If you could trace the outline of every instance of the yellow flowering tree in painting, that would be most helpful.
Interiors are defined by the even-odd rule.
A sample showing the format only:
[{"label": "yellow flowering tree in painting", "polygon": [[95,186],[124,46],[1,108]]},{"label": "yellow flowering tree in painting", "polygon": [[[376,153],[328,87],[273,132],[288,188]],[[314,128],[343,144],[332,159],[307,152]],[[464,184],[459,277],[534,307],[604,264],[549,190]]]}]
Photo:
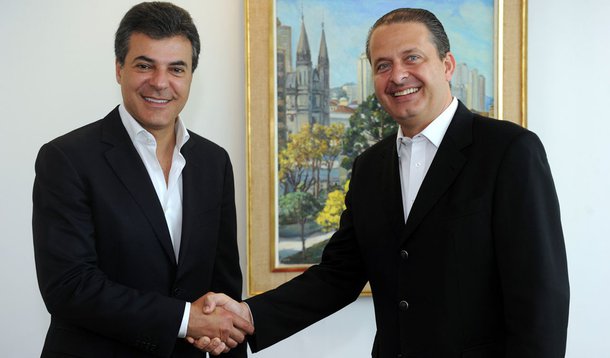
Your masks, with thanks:
[{"label": "yellow flowering tree in painting", "polygon": [[322,227],[323,231],[328,232],[338,230],[341,213],[346,209],[344,202],[346,193],[349,186],[349,179],[345,184],[343,190],[336,190],[329,193],[325,205],[323,209],[316,218],[316,223]]}]

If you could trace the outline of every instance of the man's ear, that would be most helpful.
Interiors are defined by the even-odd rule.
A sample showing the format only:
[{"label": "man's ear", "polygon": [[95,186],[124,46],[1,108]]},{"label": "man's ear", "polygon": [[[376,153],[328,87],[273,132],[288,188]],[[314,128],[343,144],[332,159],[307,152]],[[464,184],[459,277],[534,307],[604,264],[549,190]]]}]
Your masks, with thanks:
[{"label": "man's ear", "polygon": [[115,72],[117,83],[121,84],[121,71],[123,66],[120,64],[118,59],[116,59],[115,62],[115,68],[116,74]]},{"label": "man's ear", "polygon": [[456,67],[456,62],[454,57],[452,53],[448,51],[443,60],[443,61],[445,68],[445,76],[447,81],[450,81],[452,77]]}]

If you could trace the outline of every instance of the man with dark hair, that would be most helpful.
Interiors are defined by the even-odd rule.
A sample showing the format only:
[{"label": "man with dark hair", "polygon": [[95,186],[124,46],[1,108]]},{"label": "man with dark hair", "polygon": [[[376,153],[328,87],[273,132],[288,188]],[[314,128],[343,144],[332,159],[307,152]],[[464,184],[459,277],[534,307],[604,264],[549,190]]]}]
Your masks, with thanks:
[{"label": "man with dark hair", "polygon": [[233,174],[228,154],[224,149],[186,129],[179,115],[187,101],[200,50],[199,34],[188,12],[170,3],[152,2],[136,5],[126,13],[116,33],[116,78],[121,88],[123,102],[104,118],[60,137],[44,145],[38,154],[33,194],[33,237],[39,287],[52,318],[41,357],[185,357],[202,357],[206,355],[185,341],[184,337],[217,336],[215,355],[233,348],[227,356],[246,357],[244,337],[253,328],[246,320],[222,308],[204,315],[202,295],[210,291],[225,292],[234,299],[241,299],[242,280],[237,248]]},{"label": "man with dark hair", "polygon": [[[471,358],[557,358],[565,355],[569,292],[566,258],[557,197],[543,145],[535,134],[517,125],[480,116],[471,112],[451,94],[450,83],[456,64],[442,24],[431,12],[419,9],[398,9],[381,17],[370,30],[367,51],[372,68],[376,96],[384,108],[400,126],[398,133],[375,144],[354,161],[351,180],[339,229],[328,242],[319,265],[314,265],[301,275],[277,288],[239,303],[222,294],[205,295],[205,309],[222,306],[254,321],[257,333],[248,339],[253,352],[268,347],[344,307],[356,299],[366,282],[370,282],[375,309],[377,330],[372,351],[372,357]],[[202,349],[208,349],[207,340],[189,340]]]}]

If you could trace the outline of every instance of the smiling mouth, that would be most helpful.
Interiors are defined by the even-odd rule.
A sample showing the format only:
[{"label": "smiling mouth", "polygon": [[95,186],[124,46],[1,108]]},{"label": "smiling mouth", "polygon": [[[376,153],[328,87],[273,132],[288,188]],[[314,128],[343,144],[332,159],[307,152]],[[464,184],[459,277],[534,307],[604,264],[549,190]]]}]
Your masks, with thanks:
[{"label": "smiling mouth", "polygon": [[407,95],[418,92],[419,90],[419,88],[415,87],[411,88],[408,88],[402,91],[396,92],[392,94],[395,98],[396,97]]},{"label": "smiling mouth", "polygon": [[170,102],[170,100],[161,99],[157,99],[149,97],[144,97],[144,100],[148,102],[150,102],[156,104],[165,104]]}]

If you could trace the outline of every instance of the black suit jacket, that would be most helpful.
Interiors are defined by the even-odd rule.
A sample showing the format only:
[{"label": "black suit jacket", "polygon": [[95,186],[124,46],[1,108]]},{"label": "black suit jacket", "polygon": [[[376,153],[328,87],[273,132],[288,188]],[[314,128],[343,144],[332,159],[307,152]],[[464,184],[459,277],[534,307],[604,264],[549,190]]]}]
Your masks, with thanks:
[{"label": "black suit jacket", "polygon": [[384,139],[359,156],[354,163],[350,187],[339,229],[326,246],[321,263],[279,288],[247,300],[253,314],[257,333],[248,341],[254,351],[265,348],[345,306],[357,298],[366,281],[370,281],[374,303],[377,331],[372,352],[372,357],[465,358],[540,358],[563,357],[565,352],[569,294],[566,258],[557,197],[543,146],[534,134],[512,123],[494,120],[471,113],[460,103],[419,191],[406,224],[403,215],[398,161],[395,136]]},{"label": "black suit jacket", "polygon": [[[33,193],[33,229],[36,264],[40,289],[51,318],[42,357],[201,357],[205,355],[177,337],[186,301],[192,302],[208,291],[226,292],[237,300],[241,298],[242,281],[237,248],[233,174],[228,154],[217,145],[191,132],[190,138],[181,151],[187,162],[183,172],[183,220],[180,258],[176,260],[162,208],[148,174],[123,125],[116,108],[103,119],[55,139],[41,148],[36,163],[36,176]],[[229,354],[236,357],[246,357],[245,344]]]}]

